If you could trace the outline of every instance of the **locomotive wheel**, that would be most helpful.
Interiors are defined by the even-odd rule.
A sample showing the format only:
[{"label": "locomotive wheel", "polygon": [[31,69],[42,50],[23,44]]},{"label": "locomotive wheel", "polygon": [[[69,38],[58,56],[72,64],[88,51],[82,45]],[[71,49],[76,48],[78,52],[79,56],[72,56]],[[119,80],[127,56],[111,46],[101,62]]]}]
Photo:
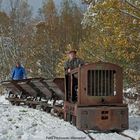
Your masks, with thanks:
[{"label": "locomotive wheel", "polygon": [[68,121],[68,114],[66,113],[65,121]]},{"label": "locomotive wheel", "polygon": [[72,115],[70,113],[66,113],[66,121],[70,122],[72,125]]},{"label": "locomotive wheel", "polygon": [[72,123],[75,127],[76,125],[76,116],[72,116]]}]

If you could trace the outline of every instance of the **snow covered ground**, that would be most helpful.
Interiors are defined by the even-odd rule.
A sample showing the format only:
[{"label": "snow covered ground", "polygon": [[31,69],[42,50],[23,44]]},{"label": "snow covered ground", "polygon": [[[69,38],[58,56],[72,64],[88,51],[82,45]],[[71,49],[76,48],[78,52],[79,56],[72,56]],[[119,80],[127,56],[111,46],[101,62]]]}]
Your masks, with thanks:
[{"label": "snow covered ground", "polygon": [[[89,137],[84,133],[78,130],[73,126],[67,122],[64,121],[50,115],[42,111],[37,110],[29,108],[18,106],[13,106],[7,101],[6,101],[4,96],[0,96],[0,140],[65,140],[89,140]],[[138,140],[140,140],[140,116],[134,116],[134,115],[129,117],[129,126],[130,124],[129,130],[125,130],[124,133],[129,135]],[[109,134],[103,133],[99,133],[95,132],[97,133],[91,133],[90,135],[97,140],[131,140],[128,138],[126,138],[116,133],[107,133]]]}]

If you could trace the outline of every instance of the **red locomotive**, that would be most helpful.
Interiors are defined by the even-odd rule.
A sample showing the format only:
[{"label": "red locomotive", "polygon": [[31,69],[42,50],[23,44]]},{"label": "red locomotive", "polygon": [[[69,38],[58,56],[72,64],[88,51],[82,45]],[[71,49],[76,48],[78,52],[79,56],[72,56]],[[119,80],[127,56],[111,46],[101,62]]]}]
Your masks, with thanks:
[{"label": "red locomotive", "polygon": [[80,129],[85,130],[89,130],[91,129],[104,131],[109,130],[123,130],[128,128],[128,108],[126,104],[123,104],[123,80],[122,69],[118,66],[114,64],[101,62],[90,64],[89,64],[73,70],[70,75],[66,77],[66,90],[65,94],[64,111],[64,119],[67,121],[71,122],[75,125]]}]

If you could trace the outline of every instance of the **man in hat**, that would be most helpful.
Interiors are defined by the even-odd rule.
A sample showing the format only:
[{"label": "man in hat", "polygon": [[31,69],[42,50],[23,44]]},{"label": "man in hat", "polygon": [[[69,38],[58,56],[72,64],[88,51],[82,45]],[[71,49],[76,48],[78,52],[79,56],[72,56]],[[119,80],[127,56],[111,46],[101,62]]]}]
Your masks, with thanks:
[{"label": "man in hat", "polygon": [[69,58],[64,64],[65,73],[70,73],[71,70],[80,66],[80,65],[84,65],[84,61],[82,59],[78,58],[77,59],[76,52],[75,50],[72,50],[67,53],[67,54]]},{"label": "man in hat", "polygon": [[20,62],[16,62],[16,66],[13,68],[11,76],[12,80],[19,80],[26,79],[26,73],[25,69],[21,66]]},{"label": "man in hat", "polygon": [[69,73],[75,68],[80,67],[78,66],[84,65],[84,61],[76,56],[76,51],[74,50],[72,50],[67,53],[67,54],[69,58],[64,64],[65,73],[66,85],[66,92],[68,97],[68,101],[69,100],[73,102],[77,101],[77,97],[78,93],[77,94],[78,90],[78,80],[76,76],[73,77],[73,83],[74,87],[73,96],[71,96],[71,84],[70,84],[71,82]]}]

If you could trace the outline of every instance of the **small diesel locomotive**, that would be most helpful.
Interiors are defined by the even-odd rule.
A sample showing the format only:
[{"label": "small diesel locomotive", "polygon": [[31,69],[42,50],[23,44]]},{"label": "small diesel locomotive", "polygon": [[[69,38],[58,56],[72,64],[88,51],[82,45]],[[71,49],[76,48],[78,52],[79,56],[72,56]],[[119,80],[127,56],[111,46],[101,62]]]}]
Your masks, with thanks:
[{"label": "small diesel locomotive", "polygon": [[65,120],[73,123],[78,128],[82,130],[98,130],[102,131],[115,130],[121,130],[128,129],[128,108],[126,104],[123,104],[123,79],[122,68],[114,64],[102,62],[96,62],[98,63],[88,64],[83,66],[75,69],[69,74],[71,75],[67,75],[65,79],[65,90],[64,113],[64,118]]}]

